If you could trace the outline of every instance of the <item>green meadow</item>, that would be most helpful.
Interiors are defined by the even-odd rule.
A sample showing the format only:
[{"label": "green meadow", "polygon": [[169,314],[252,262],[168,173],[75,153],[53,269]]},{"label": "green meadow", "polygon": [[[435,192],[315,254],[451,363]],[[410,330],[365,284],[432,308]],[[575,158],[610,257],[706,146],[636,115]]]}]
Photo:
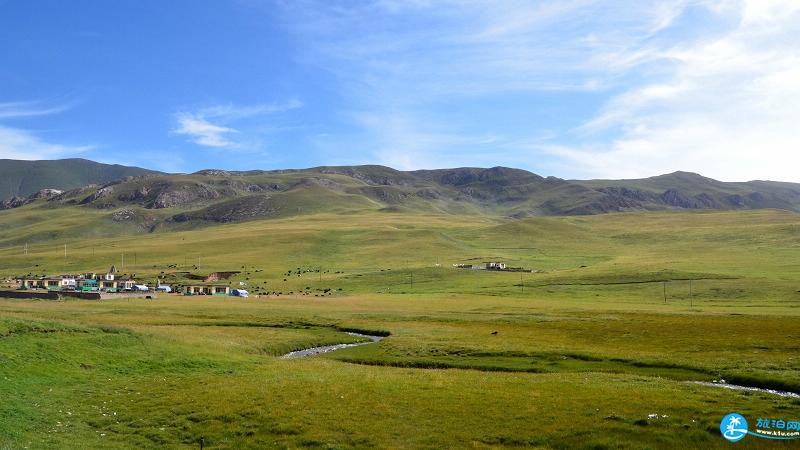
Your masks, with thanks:
[{"label": "green meadow", "polygon": [[[800,215],[780,210],[634,213],[510,220],[477,215],[424,214],[401,211],[314,213],[287,218],[146,233],[110,221],[105,212],[72,208],[55,215],[36,205],[0,215],[0,274],[5,276],[106,271],[110,265],[146,281],[182,282],[187,273],[201,275],[214,271],[240,270],[230,283],[247,285],[251,298],[163,295],[157,298],[92,301],[0,300],[0,448],[200,448],[272,448],[484,448],[529,447],[549,449],[731,448],[718,429],[726,413],[800,421],[800,400],[761,392],[737,391],[692,383],[722,379],[740,385],[800,392]],[[281,359],[280,355],[302,348],[363,340],[344,331],[389,334],[382,341],[302,359]],[[528,272],[499,272],[453,268],[453,264],[476,264],[498,260]],[[776,442],[748,436],[737,448],[794,448],[798,442]]]}]

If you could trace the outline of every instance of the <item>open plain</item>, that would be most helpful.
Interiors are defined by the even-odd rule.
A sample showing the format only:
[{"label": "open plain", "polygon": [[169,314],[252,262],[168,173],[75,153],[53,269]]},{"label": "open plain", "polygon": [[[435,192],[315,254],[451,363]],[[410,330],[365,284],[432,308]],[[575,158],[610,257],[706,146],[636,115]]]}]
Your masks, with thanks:
[{"label": "open plain", "polygon": [[[155,300],[0,300],[0,445],[7,448],[136,447],[224,447],[393,448],[497,447],[586,448],[728,448],[719,433],[719,419],[731,411],[758,417],[800,417],[800,398],[695,384],[720,380],[739,385],[799,393],[800,215],[778,210],[723,212],[656,212],[511,220],[426,214],[314,214],[292,219],[238,223],[177,232],[85,237],[68,242],[66,258],[58,235],[80,217],[43,220],[35,206],[0,216],[0,228],[12,220],[29,220],[24,232],[32,236],[55,235],[29,246],[26,256],[17,244],[0,251],[0,271],[10,277],[23,272],[67,272],[119,263],[123,250],[127,262],[122,270],[142,278],[168,277],[172,271],[206,272],[233,269],[242,271],[231,281],[249,286],[251,298],[162,294]],[[291,350],[362,340],[344,331],[389,335],[379,342],[300,359],[278,358]],[[497,260],[534,271],[504,272],[454,268],[452,264]],[[771,448],[790,444],[750,439],[748,446]],[[12,244],[26,237],[1,233],[0,240]]]}]

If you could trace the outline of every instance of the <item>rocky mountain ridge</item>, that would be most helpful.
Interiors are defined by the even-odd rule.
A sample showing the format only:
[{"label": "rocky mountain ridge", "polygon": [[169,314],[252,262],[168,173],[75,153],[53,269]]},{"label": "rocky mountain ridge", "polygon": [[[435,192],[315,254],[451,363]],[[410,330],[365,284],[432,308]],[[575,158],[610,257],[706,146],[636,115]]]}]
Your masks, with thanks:
[{"label": "rocky mountain ridge", "polygon": [[716,209],[723,210],[777,208],[800,212],[800,184],[759,181],[740,183],[721,182],[685,171],[637,180],[566,180],[554,177],[545,177],[523,170],[503,167],[400,171],[388,167],[373,166],[328,166],[305,169],[265,171],[232,171],[211,169],[189,174],[148,174],[124,177],[115,181],[68,190],[42,189],[26,197],[15,197],[0,203],[0,209],[12,209],[39,204],[50,208],[71,207],[108,210],[112,221],[144,224],[152,230],[160,225],[218,223],[282,217],[318,212],[349,213],[365,210],[459,214],[479,214],[517,218],[548,215],[579,215],[629,211],[650,211],[676,209]]}]

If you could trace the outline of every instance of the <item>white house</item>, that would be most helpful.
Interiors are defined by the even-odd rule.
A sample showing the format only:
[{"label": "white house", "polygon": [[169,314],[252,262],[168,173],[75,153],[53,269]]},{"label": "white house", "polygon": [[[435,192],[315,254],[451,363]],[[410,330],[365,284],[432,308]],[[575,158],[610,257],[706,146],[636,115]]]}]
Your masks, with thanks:
[{"label": "white house", "polygon": [[69,275],[65,275],[60,277],[59,278],[59,287],[63,289],[71,289],[77,288],[77,277]]}]

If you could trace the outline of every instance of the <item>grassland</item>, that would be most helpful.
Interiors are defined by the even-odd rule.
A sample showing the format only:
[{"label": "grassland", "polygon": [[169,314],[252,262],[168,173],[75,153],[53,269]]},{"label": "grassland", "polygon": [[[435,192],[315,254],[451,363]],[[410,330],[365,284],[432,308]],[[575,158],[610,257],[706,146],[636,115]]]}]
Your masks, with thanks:
[{"label": "grassland", "polygon": [[[68,240],[69,230],[81,228],[79,216],[50,217],[36,208],[0,216],[0,275],[103,270],[125,257],[124,271],[149,280],[179,271],[241,270],[238,279],[263,295],[248,299],[164,296],[156,300],[72,301],[63,302],[0,300],[0,448],[152,447],[196,448],[202,436],[207,448],[267,447],[350,448],[483,448],[527,446],[545,448],[727,448],[730,444],[719,436],[719,419],[732,410],[749,417],[800,418],[800,401],[767,394],[732,391],[689,383],[722,378],[743,384],[799,391],[800,215],[781,211],[620,214],[510,221],[485,217],[390,213],[324,214],[165,233],[113,235],[114,224],[83,218],[85,230]],[[275,357],[293,349],[358,340],[340,331],[349,328],[391,332],[382,342],[299,361]],[[450,264],[492,260],[538,270],[525,274],[453,269]],[[746,448],[790,448],[784,444],[747,437]]]}]

